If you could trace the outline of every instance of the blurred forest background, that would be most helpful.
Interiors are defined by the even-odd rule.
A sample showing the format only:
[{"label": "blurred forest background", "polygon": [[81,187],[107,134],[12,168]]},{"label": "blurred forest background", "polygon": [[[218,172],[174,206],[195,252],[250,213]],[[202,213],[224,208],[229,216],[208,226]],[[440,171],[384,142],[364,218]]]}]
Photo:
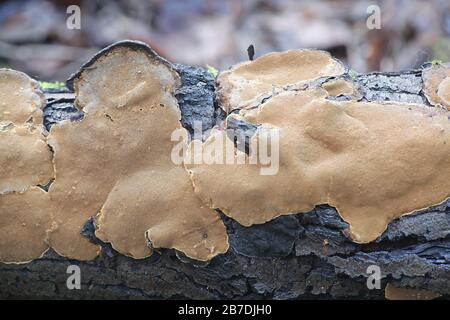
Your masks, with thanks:
[{"label": "blurred forest background", "polygon": [[[43,80],[64,80],[92,56],[97,50],[118,40],[134,39],[146,42],[160,54],[173,62],[204,66],[209,65],[219,69],[225,69],[236,63],[247,59],[247,47],[252,43],[256,48],[256,57],[271,51],[279,51],[296,48],[316,48],[328,50],[358,72],[364,72],[376,70],[391,71],[417,67],[426,61],[435,60],[450,61],[450,0],[387,0],[383,1],[317,0],[306,1],[282,0],[97,0],[54,0],[0,1],[0,66],[21,70],[36,78]],[[67,7],[74,4],[81,7],[81,30],[71,30],[66,27]],[[381,30],[369,30],[366,25],[368,7],[375,3],[381,7]]]}]

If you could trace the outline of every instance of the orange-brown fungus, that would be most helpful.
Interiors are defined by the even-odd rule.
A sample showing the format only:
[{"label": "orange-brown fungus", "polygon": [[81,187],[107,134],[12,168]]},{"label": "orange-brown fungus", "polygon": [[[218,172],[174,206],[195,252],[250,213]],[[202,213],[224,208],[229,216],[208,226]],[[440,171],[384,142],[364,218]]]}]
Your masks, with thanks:
[{"label": "orange-brown fungus", "polygon": [[343,74],[345,70],[342,64],[338,61],[332,58],[329,53],[323,51],[311,50],[292,50],[284,52],[270,53],[252,61],[242,63],[235,66],[231,69],[220,74],[217,80],[218,87],[217,92],[222,104],[227,111],[239,108],[250,107],[261,101],[274,92],[289,86],[299,86],[307,82],[326,76],[335,76]]},{"label": "orange-brown fungus", "polygon": [[[320,90],[290,91],[282,93],[253,109],[242,109],[239,114],[242,119],[255,124],[263,124],[279,130],[279,171],[272,175],[261,175],[260,164],[187,164],[196,192],[202,200],[213,208],[219,208],[226,214],[246,226],[263,223],[281,215],[310,211],[315,205],[326,203],[336,207],[341,216],[350,226],[349,235],[356,242],[364,243],[374,240],[383,232],[390,221],[405,214],[440,203],[450,197],[450,180],[445,173],[450,172],[450,122],[444,110],[420,105],[367,103],[350,101],[340,102],[326,100],[327,92]],[[200,146],[198,142],[191,145],[191,152],[199,158],[205,157],[209,147],[224,132],[217,131]],[[235,156],[242,156],[242,152],[236,149]],[[256,134],[253,139],[261,139]]]},{"label": "orange-brown fungus", "polygon": [[33,187],[24,192],[0,195],[0,261],[8,263],[24,263],[40,257],[48,248],[48,233],[51,228],[51,216],[49,212],[49,203],[48,193],[37,187]]},{"label": "orange-brown fungus", "polygon": [[38,89],[38,84],[24,73],[8,69],[0,69],[0,123],[5,122],[11,122],[17,124],[23,124],[26,122],[30,122],[38,125],[42,124],[42,112],[41,108],[44,106],[45,100],[42,93]]},{"label": "orange-brown fungus", "polygon": [[441,294],[426,290],[409,288],[399,288],[389,283],[385,286],[385,298],[389,300],[432,300],[441,297]]},{"label": "orange-brown fungus", "polygon": [[450,109],[450,63],[445,64],[433,65],[423,70],[422,76],[424,83],[424,93],[431,105],[439,106]]},{"label": "orange-brown fungus", "polygon": [[0,194],[12,192],[16,191],[21,192],[32,186],[40,185],[44,185],[50,181],[53,176],[53,169],[51,152],[45,141],[41,131],[29,125],[16,126],[10,125],[3,129],[0,128]]},{"label": "orange-brown fungus", "polygon": [[341,79],[335,79],[337,80],[332,80],[327,82],[322,85],[322,88],[326,90],[329,96],[335,96],[346,95],[354,98],[358,98],[359,94],[355,84],[349,81],[348,81]]},{"label": "orange-brown fungus", "polygon": [[51,223],[51,216],[48,209],[49,205],[48,196],[46,192],[35,186],[45,184],[53,178],[52,154],[46,143],[41,124],[42,119],[43,95],[37,88],[36,82],[23,73],[7,69],[0,69],[0,232],[0,261],[8,263],[18,263],[27,262],[39,257],[48,249],[47,238]]},{"label": "orange-brown fungus", "polygon": [[[343,66],[324,52],[301,50],[269,54],[253,61],[241,64],[221,74],[218,79],[218,92],[221,103],[228,111],[241,109],[227,118],[252,123],[258,128],[251,139],[248,154],[235,147],[233,140],[224,129],[213,129],[205,142],[194,140],[189,146],[181,145],[189,151],[183,163],[173,162],[174,143],[170,137],[176,130],[187,137],[187,131],[180,126],[180,113],[174,93],[180,83],[179,76],[168,63],[143,44],[132,42],[119,42],[103,50],[70,81],[77,95],[75,105],[85,113],[81,120],[73,122],[67,120],[54,125],[47,139],[42,132],[42,109],[44,101],[34,82],[24,74],[0,68],[0,261],[14,263],[25,262],[40,257],[50,245],[61,255],[80,260],[94,259],[101,249],[79,234],[88,217],[96,216],[96,236],[123,254],[135,258],[151,256],[153,248],[173,248],[194,259],[205,261],[228,250],[228,239],[223,222],[213,209],[217,208],[245,226],[262,223],[281,215],[310,211],[315,205],[326,203],[336,207],[343,219],[349,223],[349,236],[356,242],[364,243],[376,239],[394,218],[440,203],[450,197],[450,123],[447,110],[423,105],[337,101],[326,98],[343,94],[355,97],[357,91],[352,82],[332,78],[316,90],[317,78],[338,76],[344,72]],[[426,91],[431,103],[448,107],[450,84],[448,66],[442,65],[424,70]],[[269,162],[251,158],[262,148],[268,149]],[[48,193],[37,187],[55,178]],[[269,139],[264,134],[272,130],[278,133]],[[54,149],[53,158],[47,143]]]},{"label": "orange-brown fungus", "polygon": [[447,77],[439,84],[437,94],[440,99],[440,100],[444,106],[447,106],[447,108],[450,108],[450,76],[448,77]]},{"label": "orange-brown fungus", "polygon": [[48,138],[54,150],[56,178],[49,191],[53,203],[56,227],[50,237],[50,245],[62,255],[81,260],[92,259],[98,254],[99,248],[80,235],[80,229],[88,218],[98,213],[96,235],[122,253],[135,258],[144,258],[153,253],[147,242],[154,247],[174,248],[195,259],[208,260],[229,248],[225,228],[217,213],[203,206],[195,195],[187,173],[182,166],[176,165],[171,161],[171,152],[174,144],[171,140],[171,133],[176,129],[183,130],[180,125],[180,112],[173,92],[179,84],[179,76],[164,59],[160,58],[144,44],[118,43],[103,51],[73,79],[73,85],[76,92],[76,106],[85,112],[84,118],[77,122],[62,122],[53,127]]}]

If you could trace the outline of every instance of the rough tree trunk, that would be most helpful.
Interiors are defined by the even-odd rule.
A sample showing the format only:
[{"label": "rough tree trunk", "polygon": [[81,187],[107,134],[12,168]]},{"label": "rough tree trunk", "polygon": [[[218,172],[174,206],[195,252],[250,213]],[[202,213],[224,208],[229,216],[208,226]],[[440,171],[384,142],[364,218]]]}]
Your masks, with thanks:
[{"label": "rough tree trunk", "polygon": [[[0,298],[139,298],[242,299],[363,298],[375,299],[384,297],[384,289],[387,283],[400,287],[410,287],[429,290],[441,294],[445,298],[450,298],[450,201],[420,213],[403,217],[391,223],[385,233],[375,242],[363,245],[352,243],[341,232],[348,226],[338,215],[335,209],[325,205],[317,207],[309,213],[280,217],[266,224],[246,228],[222,215],[230,237],[230,249],[227,253],[214,258],[209,264],[199,264],[182,257],[172,250],[163,250],[144,260],[135,260],[119,254],[103,243],[103,253],[94,261],[82,262],[65,259],[50,250],[43,258],[27,264],[17,265],[0,264]],[[182,123],[192,133],[192,121],[202,119],[205,130],[223,120],[223,114],[214,101],[214,79],[201,68],[176,65],[184,83],[177,94],[183,116]],[[421,71],[409,71],[400,73],[377,73],[353,76],[353,80],[359,84],[362,99],[369,101],[384,100],[427,103],[422,93]],[[48,94],[49,103],[45,110],[45,124],[48,128],[61,119],[82,117],[73,107],[73,99],[69,93],[57,99],[61,94]],[[383,277],[380,289],[369,290],[366,285],[367,267],[374,264],[381,268]],[[82,283],[81,290],[67,290],[67,267],[72,264],[80,266]],[[81,232],[93,241],[97,241],[93,235],[93,227],[90,221]]]}]

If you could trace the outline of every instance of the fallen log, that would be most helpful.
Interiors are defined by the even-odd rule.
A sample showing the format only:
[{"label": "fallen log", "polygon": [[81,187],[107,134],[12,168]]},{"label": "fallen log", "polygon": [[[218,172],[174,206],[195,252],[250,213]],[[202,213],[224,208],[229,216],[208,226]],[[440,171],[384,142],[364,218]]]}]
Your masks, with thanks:
[{"label": "fallen log", "polygon": [[[348,227],[334,208],[327,205],[318,205],[311,212],[279,217],[267,223],[245,227],[219,212],[227,230],[230,246],[229,250],[206,263],[193,260],[174,250],[160,249],[148,258],[136,260],[118,253],[109,245],[96,238],[93,218],[88,221],[80,232],[92,242],[103,246],[100,256],[91,261],[80,261],[63,258],[50,249],[41,258],[25,264],[0,264],[0,298],[146,299],[368,299],[384,299],[386,286],[428,291],[444,298],[450,298],[450,200],[417,213],[400,217],[389,224],[387,230],[375,241],[365,244],[353,243],[345,234]],[[181,85],[175,94],[182,114],[181,123],[192,135],[195,121],[201,121],[206,136],[212,127],[223,122],[225,114],[217,102],[213,75],[200,67],[173,65],[181,78]],[[343,76],[356,85],[359,101],[389,101],[430,105],[424,93],[422,69],[402,72],[359,74],[348,72]],[[83,115],[75,106],[72,92],[55,93],[47,93],[47,105],[44,110],[44,124],[47,128],[64,119],[80,119]],[[71,264],[80,267],[81,289],[68,289],[67,282],[69,277],[68,268]],[[371,286],[371,266],[376,266],[381,272],[380,285]],[[236,124],[243,129],[250,129],[244,124]],[[344,94],[335,99],[348,99]]]}]

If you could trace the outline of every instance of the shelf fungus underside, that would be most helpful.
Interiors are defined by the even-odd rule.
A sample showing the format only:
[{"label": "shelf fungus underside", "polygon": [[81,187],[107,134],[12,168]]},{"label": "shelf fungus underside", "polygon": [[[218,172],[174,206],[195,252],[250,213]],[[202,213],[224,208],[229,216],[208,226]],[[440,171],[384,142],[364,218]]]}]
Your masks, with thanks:
[{"label": "shelf fungus underside", "polygon": [[[441,70],[433,79],[430,93],[436,106],[388,102],[380,103],[358,101],[354,82],[348,78],[341,63],[322,51],[300,50],[270,54],[232,68],[217,77],[219,105],[229,113],[224,123],[213,129],[204,141],[195,140],[182,146],[187,152],[183,163],[175,163],[172,158],[175,143],[171,138],[174,131],[182,132],[188,141],[189,132],[180,125],[181,115],[175,93],[180,84],[180,77],[171,64],[157,55],[143,43],[125,41],[117,43],[101,51],[67,82],[76,94],[75,105],[84,116],[74,121],[65,120],[55,124],[48,133],[42,125],[42,110],[45,103],[34,81],[22,73],[5,69],[0,69],[0,261],[8,263],[24,263],[40,257],[50,247],[64,257],[81,260],[92,260],[100,253],[101,247],[79,233],[89,218],[94,217],[96,237],[124,255],[138,259],[149,257],[156,248],[176,249],[189,258],[207,261],[229,249],[228,238],[225,226],[216,209],[245,226],[265,223],[279,216],[306,212],[320,204],[333,205],[349,226],[347,236],[356,243],[366,243],[377,239],[393,219],[442,202],[450,197],[450,122],[447,108],[450,94],[448,75]],[[207,159],[212,149],[219,154],[228,152],[211,146],[222,140],[221,147],[232,146],[232,159],[248,159],[264,141],[269,149],[277,143],[277,171],[273,174],[260,174],[267,163],[255,162],[210,163],[190,161],[194,158]],[[226,124],[236,120],[256,128],[251,136],[250,150],[241,150],[227,134]],[[264,128],[278,131],[278,140],[265,140],[261,133]]]}]

